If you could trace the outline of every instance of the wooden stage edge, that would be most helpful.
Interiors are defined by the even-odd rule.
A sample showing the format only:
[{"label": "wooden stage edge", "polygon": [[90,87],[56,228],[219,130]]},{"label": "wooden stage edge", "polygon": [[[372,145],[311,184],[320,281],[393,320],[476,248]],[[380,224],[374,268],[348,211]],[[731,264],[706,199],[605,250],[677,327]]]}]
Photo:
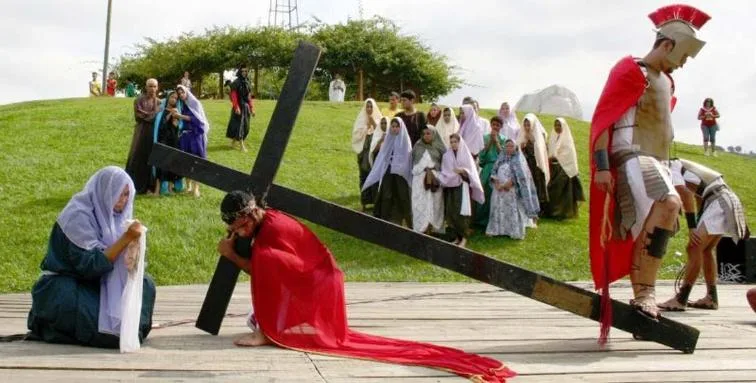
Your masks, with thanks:
[{"label": "wooden stage edge", "polygon": [[[699,329],[701,334],[695,354],[688,355],[651,342],[634,341],[630,334],[613,329],[609,345],[603,350],[595,343],[599,328],[595,322],[491,286],[478,283],[347,283],[348,316],[351,328],[373,334],[429,342],[455,347],[501,360],[519,374],[512,382],[654,382],[723,381],[756,382],[756,315],[746,303],[745,292],[754,285],[722,285],[718,287],[721,308],[716,311],[695,310],[679,313],[664,313],[669,317]],[[183,324],[153,330],[139,352],[121,355],[118,351],[31,342],[0,343],[0,375],[3,382],[50,381],[95,382],[109,381],[320,382],[448,382],[465,380],[438,370],[331,357],[270,347],[244,349],[233,346],[232,339],[246,331],[246,315],[250,308],[249,283],[240,283],[236,288],[219,336],[208,335],[193,326],[207,289],[207,285],[159,286],[154,318],[155,325],[186,320]],[[30,294],[0,294],[0,336],[24,332],[30,303]],[[612,290],[614,299],[627,300],[632,295],[628,283],[619,283]],[[672,281],[663,281],[658,288],[659,300],[672,296]],[[697,285],[690,296],[692,300],[705,293],[705,286]],[[588,282],[575,282],[578,287],[591,288]]]}]

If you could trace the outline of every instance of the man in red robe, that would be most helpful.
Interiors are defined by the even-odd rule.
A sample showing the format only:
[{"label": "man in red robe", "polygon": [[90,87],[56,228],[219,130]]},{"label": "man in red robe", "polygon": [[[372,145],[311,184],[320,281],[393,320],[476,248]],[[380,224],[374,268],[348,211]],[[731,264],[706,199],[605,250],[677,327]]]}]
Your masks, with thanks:
[{"label": "man in red robe", "polygon": [[[449,371],[477,382],[502,382],[516,374],[497,360],[446,347],[369,335],[351,330],[347,325],[343,275],[330,252],[306,226],[281,212],[260,207],[251,194],[235,191],[228,194],[221,203],[222,218],[228,225],[229,236],[218,243],[218,251],[251,276],[252,300],[258,330],[235,341],[239,346],[255,346],[271,343],[294,350],[394,363],[423,366]],[[254,238],[250,247],[241,250],[235,242],[237,238]],[[249,259],[240,255],[236,250],[248,252]]]},{"label": "man in red robe", "polygon": [[651,52],[642,58],[625,57],[614,66],[597,105],[591,125],[592,176],[590,206],[590,252],[592,273],[596,288],[602,290],[602,325],[601,342],[605,341],[611,324],[611,307],[608,294],[608,284],[629,274],[634,294],[631,304],[642,314],[656,320],[659,314],[655,298],[656,276],[670,238],[676,230],[681,201],[670,179],[669,169],[663,162],[669,158],[669,150],[673,137],[671,114],[675,101],[673,96],[674,84],[669,74],[684,65],[689,57],[695,57],[704,44],[694,33],[711,18],[701,11],[687,5],[674,5],[661,8],[649,15],[658,30]]}]

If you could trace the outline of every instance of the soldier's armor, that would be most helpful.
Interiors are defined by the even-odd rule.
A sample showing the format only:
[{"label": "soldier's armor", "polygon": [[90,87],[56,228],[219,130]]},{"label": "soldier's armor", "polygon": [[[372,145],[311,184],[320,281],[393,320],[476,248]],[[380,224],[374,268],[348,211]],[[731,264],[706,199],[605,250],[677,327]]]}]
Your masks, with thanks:
[{"label": "soldier's armor", "polygon": [[635,131],[633,135],[633,144],[641,153],[654,157],[659,160],[669,160],[669,149],[674,135],[671,118],[672,84],[667,75],[652,68],[646,67],[647,88],[637,103],[635,121]]}]

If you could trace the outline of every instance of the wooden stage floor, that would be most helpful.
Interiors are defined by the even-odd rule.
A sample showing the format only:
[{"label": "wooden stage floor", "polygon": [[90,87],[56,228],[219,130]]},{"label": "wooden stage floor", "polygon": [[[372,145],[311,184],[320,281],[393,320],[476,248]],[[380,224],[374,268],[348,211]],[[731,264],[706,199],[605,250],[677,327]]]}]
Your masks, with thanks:
[{"label": "wooden stage floor", "polygon": [[[744,298],[749,285],[719,285],[720,309],[716,311],[693,310],[664,314],[698,328],[702,332],[696,352],[690,356],[653,343],[634,341],[628,333],[613,329],[609,346],[603,351],[596,345],[597,323],[487,285],[471,283],[437,284],[415,283],[348,283],[346,288],[348,301],[348,316],[352,327],[367,333],[436,343],[490,356],[500,360],[520,374],[512,382],[609,382],[756,381],[756,316]],[[429,369],[330,357],[287,350],[271,346],[255,349],[244,349],[233,346],[233,338],[247,331],[245,316],[249,309],[249,284],[243,282],[237,288],[219,336],[206,335],[193,325],[207,287],[202,285],[159,287],[154,318],[155,324],[186,320],[185,324],[153,330],[140,352],[122,355],[116,351],[24,341],[0,344],[0,381],[65,381],[86,382],[119,381],[192,382],[196,381],[283,382],[448,382],[465,380],[445,372]],[[30,294],[0,294],[0,336],[25,332]],[[613,288],[614,299],[629,299],[631,291],[627,283]],[[670,297],[673,290],[671,282],[663,282],[658,290],[661,300]],[[697,298],[705,292],[705,286],[697,285],[691,298]],[[589,283],[576,283],[579,287],[590,288]]]}]

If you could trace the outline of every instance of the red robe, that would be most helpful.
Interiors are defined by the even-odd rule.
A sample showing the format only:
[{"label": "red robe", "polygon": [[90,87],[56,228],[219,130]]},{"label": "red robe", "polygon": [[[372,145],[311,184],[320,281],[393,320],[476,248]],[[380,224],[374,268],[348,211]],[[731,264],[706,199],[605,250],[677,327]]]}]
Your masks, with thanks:
[{"label": "red robe", "polygon": [[[602,191],[592,182],[596,171],[596,164],[592,154],[598,137],[605,131],[609,131],[609,149],[611,145],[612,136],[610,128],[626,113],[629,108],[637,104],[646,89],[646,78],[633,57],[629,56],[622,59],[612,68],[595,110],[591,123],[590,151],[591,155],[591,168],[589,242],[591,269],[596,289],[602,291],[602,329],[600,342],[605,342],[612,320],[608,288],[609,284],[628,275],[630,271],[632,261],[633,239],[629,234],[625,239],[612,239],[611,230],[615,216],[615,197]],[[613,165],[610,170],[616,181],[617,170]],[[672,109],[676,105],[676,99],[672,96]],[[602,240],[602,234],[607,238]],[[674,91],[674,82],[671,89]]]},{"label": "red robe", "polygon": [[449,371],[478,382],[501,382],[516,375],[498,360],[468,353],[452,348],[375,336],[353,331],[348,327],[345,304],[343,275],[330,252],[308,228],[294,219],[276,210],[268,209],[252,248],[252,264],[251,269],[255,318],[264,334],[276,345],[294,350],[394,363],[423,366]]}]

